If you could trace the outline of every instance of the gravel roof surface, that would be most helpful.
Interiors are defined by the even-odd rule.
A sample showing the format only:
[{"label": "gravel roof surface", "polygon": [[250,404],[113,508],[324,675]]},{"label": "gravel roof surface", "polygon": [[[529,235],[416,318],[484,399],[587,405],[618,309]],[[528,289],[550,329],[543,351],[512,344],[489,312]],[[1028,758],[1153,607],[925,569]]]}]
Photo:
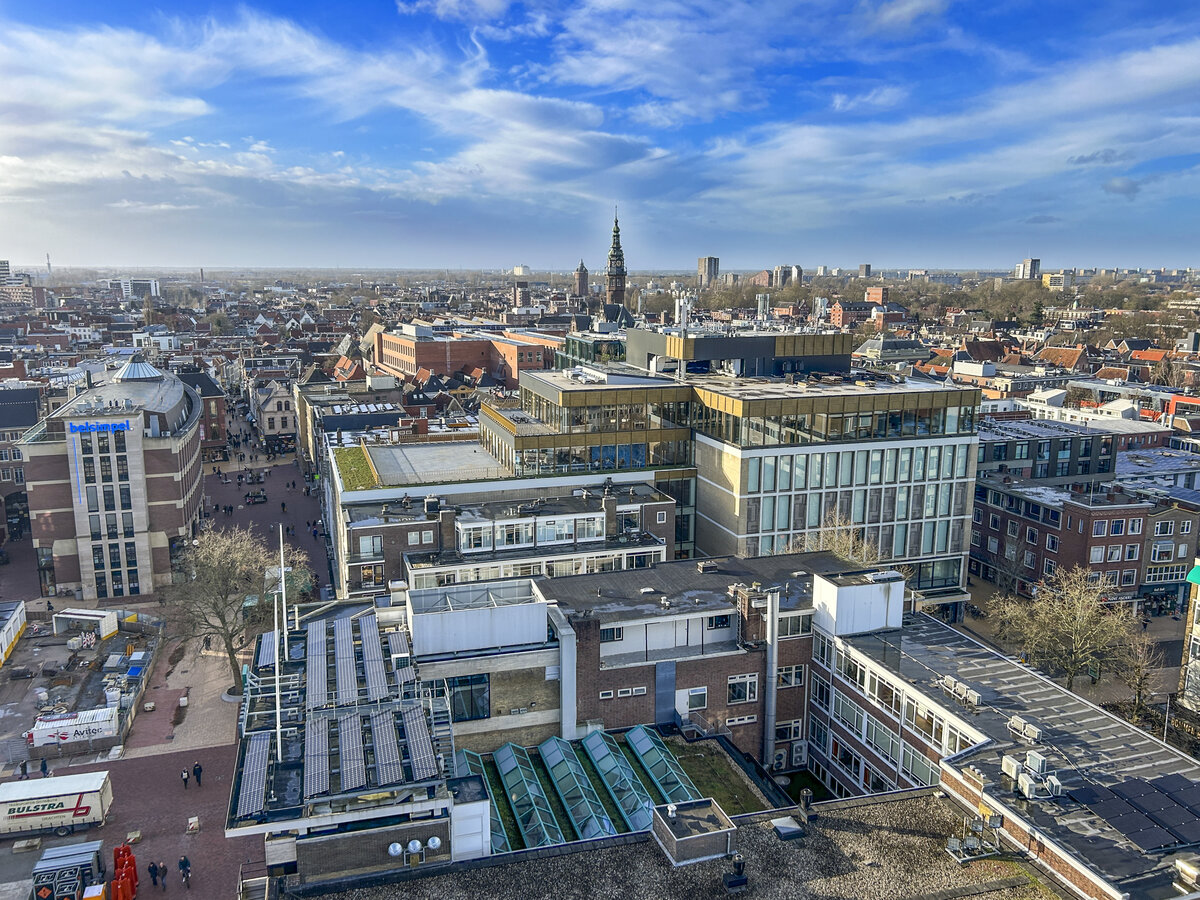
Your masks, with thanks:
[{"label": "gravel roof surface", "polygon": [[[777,840],[768,821],[743,826],[738,833],[739,850],[746,856],[751,895],[757,898],[853,898],[857,900],[898,900],[1020,876],[1023,871],[1011,862],[983,860],[961,867],[943,850],[947,836],[960,830],[963,817],[951,804],[927,795],[856,807],[827,809],[814,820],[804,846]],[[397,885],[353,890],[334,895],[339,900],[392,900],[400,893],[408,900],[476,900],[481,897],[623,900],[633,897],[688,898],[725,896],[719,877],[732,867],[725,859],[672,868],[655,842],[625,847],[592,851],[483,869],[454,872]],[[1034,900],[1054,896],[1031,881],[1027,886],[975,895],[992,900]]]}]

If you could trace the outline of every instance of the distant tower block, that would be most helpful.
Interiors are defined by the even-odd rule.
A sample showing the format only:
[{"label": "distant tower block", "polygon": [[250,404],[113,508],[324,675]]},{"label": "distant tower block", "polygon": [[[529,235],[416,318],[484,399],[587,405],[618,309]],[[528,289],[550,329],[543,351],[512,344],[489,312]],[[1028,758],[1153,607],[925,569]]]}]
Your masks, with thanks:
[{"label": "distant tower block", "polygon": [[711,286],[717,281],[719,274],[719,258],[710,256],[698,258],[697,270],[698,276],[698,286],[702,290]]}]

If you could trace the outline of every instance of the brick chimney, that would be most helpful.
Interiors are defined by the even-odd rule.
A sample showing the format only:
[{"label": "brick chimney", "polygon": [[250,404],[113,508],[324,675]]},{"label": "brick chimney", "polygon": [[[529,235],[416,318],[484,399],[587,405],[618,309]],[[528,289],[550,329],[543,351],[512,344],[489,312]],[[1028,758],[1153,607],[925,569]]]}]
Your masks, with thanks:
[{"label": "brick chimney", "polygon": [[455,532],[456,511],[451,508],[444,508],[439,511],[439,520],[440,546],[442,550],[448,550],[456,547]]}]

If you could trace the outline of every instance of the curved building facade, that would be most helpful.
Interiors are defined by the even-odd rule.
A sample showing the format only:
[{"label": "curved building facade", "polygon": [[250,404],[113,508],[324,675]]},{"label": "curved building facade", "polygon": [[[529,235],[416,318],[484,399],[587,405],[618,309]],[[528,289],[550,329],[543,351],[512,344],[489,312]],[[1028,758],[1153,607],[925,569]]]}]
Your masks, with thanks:
[{"label": "curved building facade", "polygon": [[78,590],[89,600],[148,594],[172,579],[172,560],[198,531],[202,510],[201,401],[197,393],[177,377],[160,371],[136,356],[115,373],[108,383],[89,389],[45,419],[23,437],[32,530],[43,596],[51,596],[63,589]]}]

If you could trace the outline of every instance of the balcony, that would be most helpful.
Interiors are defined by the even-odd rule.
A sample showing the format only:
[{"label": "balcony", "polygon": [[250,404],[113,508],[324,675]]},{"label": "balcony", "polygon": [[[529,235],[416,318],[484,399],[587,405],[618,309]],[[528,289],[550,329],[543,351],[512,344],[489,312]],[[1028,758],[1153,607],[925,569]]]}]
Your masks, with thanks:
[{"label": "balcony", "polygon": [[682,714],[676,711],[675,716],[676,724],[684,734],[685,738],[695,738],[722,735],[730,738],[731,733],[727,726],[721,720],[709,721],[699,710],[691,710]]},{"label": "balcony", "polygon": [[346,565],[357,565],[376,564],[384,562],[384,554],[382,550],[364,553],[346,555]]}]

